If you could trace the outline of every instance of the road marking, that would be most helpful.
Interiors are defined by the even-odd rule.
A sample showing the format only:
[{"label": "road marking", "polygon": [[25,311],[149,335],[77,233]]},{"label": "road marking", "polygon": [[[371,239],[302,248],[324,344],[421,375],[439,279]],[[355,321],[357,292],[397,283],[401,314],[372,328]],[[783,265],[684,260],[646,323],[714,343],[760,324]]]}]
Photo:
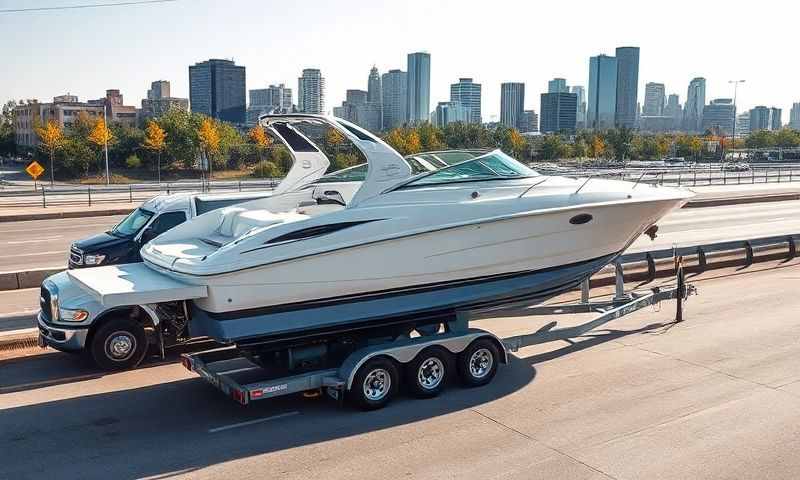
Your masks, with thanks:
[{"label": "road marking", "polygon": [[4,243],[11,245],[14,244],[19,244],[38,243],[51,241],[63,238],[63,236],[59,235],[60,236],[47,237],[33,240],[15,241],[8,241]]},{"label": "road marking", "polygon": [[213,428],[208,430],[208,433],[215,433],[232,429],[251,425],[287,417],[296,415],[300,413],[299,411],[292,411],[268,417],[234,424]]},{"label": "road marking", "polygon": [[0,256],[0,258],[11,258],[27,256],[37,256],[57,254],[62,254],[66,256],[68,252],[65,252],[63,249],[58,251],[50,251],[33,253],[21,254],[8,255],[4,256]]},{"label": "road marking", "polygon": [[93,227],[103,227],[107,229],[114,225],[112,224],[119,223],[113,219],[117,217],[109,217],[111,220],[108,222],[100,224],[86,224],[80,223],[69,225],[63,225],[48,227],[32,227],[28,229],[21,229],[3,230],[2,234],[17,233],[27,233],[29,234],[33,231],[58,230],[73,229],[81,229]]}]

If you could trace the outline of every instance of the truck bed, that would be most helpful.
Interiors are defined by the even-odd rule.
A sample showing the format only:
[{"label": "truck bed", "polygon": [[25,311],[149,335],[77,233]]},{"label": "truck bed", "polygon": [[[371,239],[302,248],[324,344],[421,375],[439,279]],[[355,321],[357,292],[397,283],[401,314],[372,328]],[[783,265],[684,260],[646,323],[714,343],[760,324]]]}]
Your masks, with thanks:
[{"label": "truck bed", "polygon": [[207,287],[184,283],[156,271],[148,267],[143,263],[126,264],[67,270],[68,274],[72,280],[104,306],[108,308],[130,305],[140,305],[154,303],[202,298],[207,297]]}]

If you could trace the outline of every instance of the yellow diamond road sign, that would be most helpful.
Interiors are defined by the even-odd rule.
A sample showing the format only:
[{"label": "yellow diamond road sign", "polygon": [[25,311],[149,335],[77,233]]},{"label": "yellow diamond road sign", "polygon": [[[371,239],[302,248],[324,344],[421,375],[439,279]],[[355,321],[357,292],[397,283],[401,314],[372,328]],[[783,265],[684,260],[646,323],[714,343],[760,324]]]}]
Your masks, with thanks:
[{"label": "yellow diamond road sign", "polygon": [[26,167],[25,171],[35,180],[44,173],[45,169],[37,162],[33,161]]}]

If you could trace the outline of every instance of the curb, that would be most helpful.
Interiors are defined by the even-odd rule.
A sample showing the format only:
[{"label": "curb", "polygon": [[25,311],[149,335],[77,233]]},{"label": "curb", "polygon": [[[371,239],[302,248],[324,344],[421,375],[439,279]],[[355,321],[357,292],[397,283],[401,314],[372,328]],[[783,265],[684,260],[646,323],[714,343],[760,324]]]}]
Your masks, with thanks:
[{"label": "curb", "polygon": [[66,267],[48,268],[34,269],[26,271],[10,272],[0,272],[0,291],[33,288],[38,288],[46,277],[64,271]]},{"label": "curb", "polygon": [[122,215],[130,213],[134,208],[126,208],[122,209],[96,210],[79,211],[57,212],[52,212],[28,214],[4,215],[0,216],[0,223],[5,222],[27,221],[38,220],[73,218],[79,218],[105,216]]}]

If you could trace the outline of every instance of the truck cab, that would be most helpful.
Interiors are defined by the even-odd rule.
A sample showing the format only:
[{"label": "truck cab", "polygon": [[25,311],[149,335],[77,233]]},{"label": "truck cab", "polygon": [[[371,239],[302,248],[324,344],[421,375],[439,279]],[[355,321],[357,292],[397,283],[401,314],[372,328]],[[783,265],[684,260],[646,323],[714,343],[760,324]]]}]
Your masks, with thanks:
[{"label": "truck cab", "polygon": [[145,202],[108,231],[79,240],[73,243],[70,248],[68,264],[68,269],[141,262],[140,249],[148,241],[184,222],[209,211],[269,196],[269,193],[258,193],[214,195],[195,193],[181,193],[157,196]]}]

